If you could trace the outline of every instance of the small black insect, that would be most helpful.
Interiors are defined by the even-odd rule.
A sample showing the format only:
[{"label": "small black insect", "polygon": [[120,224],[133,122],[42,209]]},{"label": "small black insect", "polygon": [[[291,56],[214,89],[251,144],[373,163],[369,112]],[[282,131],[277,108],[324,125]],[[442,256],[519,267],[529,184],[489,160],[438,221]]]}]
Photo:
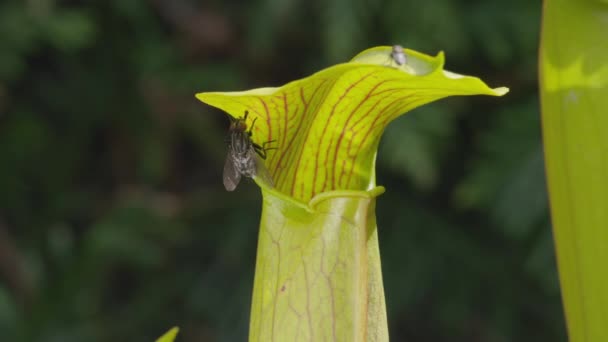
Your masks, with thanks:
[{"label": "small black insect", "polygon": [[223,183],[227,191],[233,191],[239,183],[242,176],[251,177],[260,177],[269,185],[274,186],[272,179],[262,160],[266,160],[268,150],[277,149],[275,148],[269,148],[266,146],[275,140],[268,141],[260,146],[251,140],[252,130],[256,120],[255,118],[248,130],[246,120],[249,112],[246,110],[244,116],[240,118],[231,118],[231,123],[228,132],[227,143],[228,141],[228,153],[224,167],[223,176]]},{"label": "small black insect", "polygon": [[399,66],[401,66],[407,63],[407,58],[402,46],[398,45],[393,45],[390,55],[390,58]]}]

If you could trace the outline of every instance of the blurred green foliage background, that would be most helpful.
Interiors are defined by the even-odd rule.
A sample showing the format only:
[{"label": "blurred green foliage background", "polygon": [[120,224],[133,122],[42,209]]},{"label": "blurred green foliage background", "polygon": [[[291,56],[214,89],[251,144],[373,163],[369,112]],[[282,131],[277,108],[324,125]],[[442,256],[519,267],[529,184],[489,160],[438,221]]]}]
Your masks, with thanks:
[{"label": "blurred green foliage background", "polygon": [[492,86],[509,86],[512,92],[503,98],[452,98],[422,107],[392,123],[383,138],[378,159],[378,182],[388,189],[379,199],[377,213],[391,337],[393,341],[566,341],[547,205],[540,134],[536,68],[541,4],[535,1],[405,0],[256,0],[250,1],[140,0],[66,1],[52,0],[3,0],[0,4],[0,341],[151,341],[175,324],[182,328],[179,341],[246,341],[261,197],[253,182],[244,182],[235,193],[226,193],[221,182],[228,117],[194,100],[195,92],[233,90],[280,85],[335,63],[346,61],[366,47],[397,44],[431,54],[445,50],[448,70],[482,77]]}]

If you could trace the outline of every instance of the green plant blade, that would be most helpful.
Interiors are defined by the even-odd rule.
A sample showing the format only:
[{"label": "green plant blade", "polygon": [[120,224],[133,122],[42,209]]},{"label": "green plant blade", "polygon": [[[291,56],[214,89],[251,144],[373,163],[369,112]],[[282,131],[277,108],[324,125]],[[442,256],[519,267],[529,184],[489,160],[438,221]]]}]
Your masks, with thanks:
[{"label": "green plant blade", "polygon": [[178,327],[174,327],[157,339],[156,342],[173,342],[175,339],[179,331],[179,329]]},{"label": "green plant blade", "polygon": [[540,61],[543,134],[552,219],[563,299],[570,341],[608,341],[608,274],[605,263],[608,258],[608,135],[606,131],[608,120],[606,113],[608,106],[608,6],[600,2],[588,1],[546,0],[544,8]]},{"label": "green plant blade", "polygon": [[452,95],[503,95],[509,90],[505,88],[491,89],[478,78],[460,75],[443,70],[444,58],[442,52],[434,57],[406,49],[407,63],[399,67],[390,57],[391,47],[385,46],[366,50],[349,62],[333,66],[278,88],[263,88],[240,92],[202,93],[196,95],[199,100],[223,110],[233,117],[240,118],[247,112],[254,142],[260,145],[268,141],[275,141],[276,150],[271,150],[265,164],[273,179],[274,189],[261,178],[255,180],[262,189],[264,200],[260,229],[250,328],[250,341],[388,341],[388,334],[375,215],[375,199],[384,189],[376,186],[374,167],[378,144],[385,128],[392,120],[412,109],[432,101]]}]

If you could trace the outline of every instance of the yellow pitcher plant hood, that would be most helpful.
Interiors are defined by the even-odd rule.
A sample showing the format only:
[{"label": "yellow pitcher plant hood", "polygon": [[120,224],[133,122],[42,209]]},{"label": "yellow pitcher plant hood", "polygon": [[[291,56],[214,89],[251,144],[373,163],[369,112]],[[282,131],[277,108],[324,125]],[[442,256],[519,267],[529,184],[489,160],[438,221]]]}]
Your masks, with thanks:
[{"label": "yellow pitcher plant hood", "polygon": [[201,101],[223,110],[233,117],[238,119],[248,110],[250,121],[257,118],[253,133],[253,140],[258,143],[275,140],[276,151],[270,151],[265,164],[274,180],[276,190],[297,200],[306,203],[319,193],[335,190],[368,190],[375,187],[374,166],[378,143],[386,126],[397,117],[423,104],[452,95],[475,95],[479,94],[499,96],[508,92],[507,88],[490,88],[478,78],[460,75],[444,70],[444,54],[440,53],[434,57],[406,49],[407,63],[399,67],[390,58],[391,47],[385,46],[368,49],[358,55],[349,62],[329,67],[306,78],[291,82],[279,88],[261,88],[239,92],[212,92],[200,93],[195,96]]}]

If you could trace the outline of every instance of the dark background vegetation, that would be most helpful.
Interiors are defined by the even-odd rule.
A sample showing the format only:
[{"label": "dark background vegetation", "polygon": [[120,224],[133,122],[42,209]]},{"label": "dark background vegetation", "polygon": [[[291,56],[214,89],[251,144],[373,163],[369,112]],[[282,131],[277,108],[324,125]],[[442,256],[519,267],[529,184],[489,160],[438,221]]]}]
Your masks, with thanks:
[{"label": "dark background vegetation", "polygon": [[183,328],[179,341],[242,341],[246,340],[261,195],[252,182],[244,182],[234,194],[225,192],[220,178],[226,151],[223,138],[229,121],[225,115],[194,100],[194,92],[275,86],[347,60],[368,46],[399,44],[430,54],[445,50],[448,70],[482,77],[492,86],[508,85],[512,92],[502,98],[479,97],[453,98],[422,107],[392,123],[383,138],[378,159],[378,182],[389,190],[379,198],[377,213],[391,337],[393,341],[505,342],[510,341],[566,341],[544,184],[536,69],[540,3],[533,1],[295,0],[213,1],[177,0],[106,0],[102,1],[3,0],[0,5],[0,341],[150,341],[175,324]]}]

